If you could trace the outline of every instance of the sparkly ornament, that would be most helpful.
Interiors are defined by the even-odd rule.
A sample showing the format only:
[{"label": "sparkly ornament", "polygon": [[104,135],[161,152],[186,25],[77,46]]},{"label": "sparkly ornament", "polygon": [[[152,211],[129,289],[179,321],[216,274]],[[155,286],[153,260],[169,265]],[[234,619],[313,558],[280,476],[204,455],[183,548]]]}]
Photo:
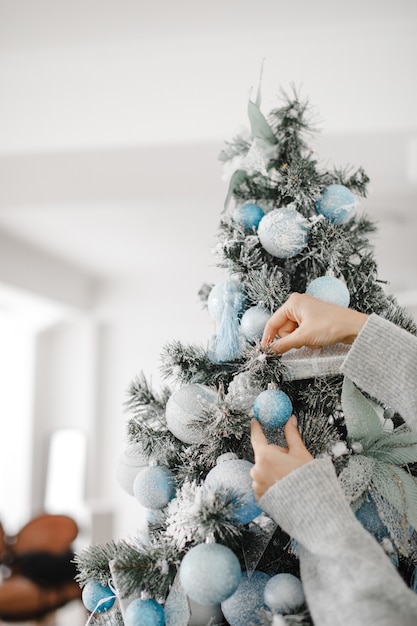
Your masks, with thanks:
[{"label": "sparkly ornament", "polygon": [[146,508],[153,509],[163,509],[175,495],[175,482],[173,474],[168,468],[160,466],[149,466],[144,469],[140,470],[135,479],[133,486],[134,494],[139,503]]},{"label": "sparkly ornament", "polygon": [[238,587],[241,575],[241,570],[238,558],[230,548],[216,543],[204,543],[193,547],[187,552],[180,565],[180,576],[181,584],[188,596],[200,604],[218,604],[230,597]]},{"label": "sparkly ornament", "polygon": [[212,389],[201,384],[188,384],[180,388],[171,395],[166,405],[166,419],[168,428],[177,439],[189,444],[202,442],[204,437],[202,429],[205,423],[205,412],[217,401],[217,393]]},{"label": "sparkly ornament", "polygon": [[119,484],[125,492],[132,496],[134,495],[133,488],[133,483],[139,471],[148,465],[148,460],[142,455],[129,448],[123,452],[120,458],[116,476]]},{"label": "sparkly ornament", "polygon": [[270,578],[268,574],[257,570],[249,578],[246,572],[242,573],[240,584],[234,594],[222,603],[222,610],[225,617],[230,626],[246,626],[252,622],[257,623],[257,613],[261,608],[265,607],[264,598],[264,592],[266,585]]},{"label": "sparkly ornament", "polygon": [[341,280],[333,276],[327,276],[327,275],[315,279],[310,282],[306,290],[306,293],[319,299],[328,302],[341,306],[348,307],[350,300],[350,295],[345,283]]},{"label": "sparkly ornament", "polygon": [[207,301],[207,305],[210,316],[217,322],[221,322],[225,305],[225,301],[232,293],[234,296],[234,305],[238,312],[240,312],[244,305],[245,297],[243,293],[242,288],[238,281],[234,279],[227,279],[215,285],[214,285],[209,294]]},{"label": "sparkly ornament", "polygon": [[271,314],[265,307],[257,305],[259,306],[253,306],[246,310],[241,319],[241,328],[242,332],[247,339],[255,341],[262,338],[263,333],[265,326],[271,315]]},{"label": "sparkly ornament", "polygon": [[280,390],[274,389],[267,389],[260,393],[255,400],[253,410],[255,418],[260,422],[262,426],[269,428],[279,428],[285,425],[293,411],[292,403],[287,394]]},{"label": "sparkly ornament", "polygon": [[285,207],[272,210],[263,217],[258,226],[258,234],[260,242],[264,249],[273,256],[279,258],[292,258],[301,252],[306,246],[308,241],[309,223],[298,211],[289,207]]},{"label": "sparkly ornament", "polygon": [[355,513],[356,517],[368,532],[374,536],[376,540],[380,543],[386,538],[389,538],[389,531],[381,519],[374,500],[369,495],[368,497],[361,506]]},{"label": "sparkly ornament", "polygon": [[264,216],[265,214],[263,210],[259,205],[252,203],[246,203],[234,209],[233,216],[233,220],[238,223],[242,225],[247,231],[252,231],[256,230],[258,226],[260,221]]},{"label": "sparkly ornament", "polygon": [[262,390],[258,380],[251,371],[244,371],[235,375],[229,385],[226,397],[227,404],[237,410],[245,413],[252,414],[254,401],[257,396]]},{"label": "sparkly ornament", "polygon": [[238,524],[245,524],[250,522],[262,512],[256,503],[255,496],[252,487],[252,480],[250,473],[253,464],[247,460],[241,459],[234,459],[221,461],[213,468],[209,472],[205,480],[205,485],[210,488],[215,489],[220,488],[231,491],[237,494],[239,500],[238,505],[234,513],[234,521]]},{"label": "sparkly ornament", "polygon": [[265,587],[264,598],[266,605],[271,609],[281,614],[291,614],[295,613],[302,607],[305,602],[305,597],[301,581],[294,575],[287,573],[281,573],[270,578]]},{"label": "sparkly ornament", "polygon": [[345,186],[338,184],[332,184],[325,188],[316,204],[316,209],[317,213],[322,215],[330,222],[337,225],[345,224],[355,215],[356,209],[356,199],[352,192]]},{"label": "sparkly ornament", "polygon": [[85,585],[82,592],[82,602],[87,610],[93,613],[100,613],[108,611],[113,606],[116,597],[114,591],[108,586],[104,586],[98,581],[94,580],[90,580]]},{"label": "sparkly ornament", "polygon": [[125,613],[125,622],[126,626],[164,626],[165,622],[164,611],[163,607],[159,603],[152,599],[143,600],[138,598],[132,601],[128,606]]}]

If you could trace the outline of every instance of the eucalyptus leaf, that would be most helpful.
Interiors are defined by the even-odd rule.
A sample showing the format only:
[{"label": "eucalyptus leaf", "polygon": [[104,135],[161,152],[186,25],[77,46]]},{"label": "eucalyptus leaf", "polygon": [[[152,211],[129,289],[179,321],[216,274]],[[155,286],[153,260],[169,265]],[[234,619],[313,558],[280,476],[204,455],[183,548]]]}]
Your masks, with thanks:
[{"label": "eucalyptus leaf", "polygon": [[253,138],[257,137],[265,140],[272,144],[277,144],[277,139],[267,121],[265,117],[260,110],[256,103],[249,100],[248,105],[248,115],[250,123],[251,129],[251,133]]},{"label": "eucalyptus leaf", "polygon": [[359,441],[376,439],[381,432],[383,427],[377,414],[372,405],[359,390],[346,376],[343,383],[341,401],[349,440]]},{"label": "eucalyptus leaf", "polygon": [[230,180],[229,185],[228,191],[225,199],[224,206],[224,210],[226,210],[228,206],[234,191],[241,183],[243,183],[247,176],[245,170],[237,169],[233,174]]}]

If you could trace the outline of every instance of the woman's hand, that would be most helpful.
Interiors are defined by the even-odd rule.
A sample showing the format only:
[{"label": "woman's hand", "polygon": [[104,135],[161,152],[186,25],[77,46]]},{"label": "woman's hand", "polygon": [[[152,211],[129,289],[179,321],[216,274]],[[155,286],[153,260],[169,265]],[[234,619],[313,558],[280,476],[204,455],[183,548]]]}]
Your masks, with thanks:
[{"label": "woman's hand", "polygon": [[284,431],[288,446],[288,450],[273,444],[269,444],[263,432],[260,424],[256,419],[252,419],[251,424],[251,440],[255,458],[255,463],[251,470],[252,483],[255,494],[257,500],[278,480],[284,477],[292,471],[313,460],[313,456],[309,453],[302,440],[297,428],[297,422],[295,416],[291,416],[285,426]]},{"label": "woman's hand", "polygon": [[293,348],[300,348],[304,346],[317,349],[328,345],[339,343],[352,344],[368,318],[367,315],[351,309],[323,301],[306,294],[293,293],[284,304],[271,316],[265,327],[261,343],[263,347],[269,346],[271,350],[279,354],[283,353]]}]

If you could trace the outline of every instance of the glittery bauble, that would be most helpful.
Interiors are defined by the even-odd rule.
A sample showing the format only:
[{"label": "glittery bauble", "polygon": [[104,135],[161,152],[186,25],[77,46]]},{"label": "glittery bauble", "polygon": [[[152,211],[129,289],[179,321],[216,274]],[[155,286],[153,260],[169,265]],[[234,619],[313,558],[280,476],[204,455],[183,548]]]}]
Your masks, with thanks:
[{"label": "glittery bauble", "polygon": [[215,467],[210,470],[205,480],[205,484],[210,488],[216,489],[220,488],[231,491],[238,495],[239,502],[234,514],[234,521],[238,524],[245,524],[250,522],[262,512],[256,502],[255,495],[252,488],[252,479],[250,474],[253,464],[247,460],[241,459],[232,459],[218,463]]},{"label": "glittery bauble", "polygon": [[164,626],[165,622],[164,611],[163,607],[159,603],[152,599],[143,600],[141,599],[134,599],[128,606],[125,615],[125,622],[126,626]]},{"label": "glittery bauble", "polygon": [[215,321],[219,323],[221,322],[224,309],[226,302],[231,300],[237,311],[240,312],[244,305],[245,297],[243,293],[242,288],[238,281],[234,279],[227,279],[215,285],[214,285],[209,294],[207,301],[208,312]]},{"label": "glittery bauble", "polygon": [[133,488],[133,483],[139,471],[148,465],[148,459],[131,449],[127,449],[122,454],[120,458],[116,476],[119,484],[125,492],[132,496],[134,495]]},{"label": "glittery bauble", "polygon": [[258,226],[260,221],[264,216],[265,214],[263,210],[259,205],[252,203],[246,203],[234,209],[233,216],[233,220],[238,223],[242,225],[247,231],[251,231],[255,230]]},{"label": "glittery bauble", "polygon": [[374,500],[369,495],[368,497],[357,511],[355,514],[357,518],[368,532],[372,534],[379,543],[383,541],[383,539],[390,537],[388,529],[382,521]]},{"label": "glittery bauble", "polygon": [[241,575],[241,570],[238,558],[230,548],[216,543],[206,543],[195,546],[187,552],[180,565],[180,579],[184,590],[190,598],[201,604],[218,604],[230,597],[238,587]]},{"label": "glittery bauble", "polygon": [[153,509],[163,509],[175,495],[175,482],[173,474],[168,468],[160,466],[149,466],[139,471],[135,479],[133,486],[134,494],[139,503],[146,508]]},{"label": "glittery bauble", "polygon": [[222,603],[222,610],[225,617],[230,626],[246,626],[252,622],[257,623],[257,614],[260,608],[265,607],[264,598],[264,593],[265,587],[270,578],[268,574],[256,570],[249,578],[246,571],[242,574],[239,586],[234,594]]},{"label": "glittery bauble", "polygon": [[316,204],[316,209],[317,213],[323,215],[330,222],[337,225],[344,224],[350,220],[355,215],[356,209],[356,199],[352,192],[345,186],[338,184],[332,184],[325,188]]},{"label": "glittery bauble", "polygon": [[[189,384],[180,388],[171,395],[166,405],[166,419],[168,428],[176,438],[188,444],[201,443],[204,437],[202,429],[205,423],[205,412],[217,401],[217,393],[212,389],[201,384]],[[197,424],[200,419],[201,427]]]},{"label": "glittery bauble", "polygon": [[264,599],[267,606],[271,609],[281,614],[291,614],[296,613],[305,602],[305,597],[301,581],[294,575],[287,573],[281,573],[272,577],[266,584],[264,594]]},{"label": "glittery bauble", "polygon": [[274,389],[267,389],[260,393],[255,400],[253,410],[255,418],[260,422],[262,426],[269,428],[279,428],[285,425],[293,411],[292,403],[287,394],[280,390]]},{"label": "glittery bauble", "polygon": [[259,306],[253,306],[246,310],[241,319],[241,331],[248,340],[261,340],[265,326],[271,315],[271,314],[265,307],[257,305]]},{"label": "glittery bauble", "polygon": [[98,613],[106,612],[112,607],[115,601],[115,593],[110,587],[102,585],[99,581],[93,580],[89,580],[82,590],[82,601],[87,610],[91,612]]},{"label": "glittery bauble", "polygon": [[306,246],[308,241],[309,225],[308,221],[297,211],[289,207],[275,209],[266,214],[259,223],[258,232],[259,239],[263,248],[273,256],[279,258],[292,258],[301,252]]},{"label": "glittery bauble", "polygon": [[253,408],[253,404],[257,396],[262,390],[259,381],[253,373],[249,371],[245,371],[235,375],[229,385],[226,398],[228,405],[231,405],[235,409],[252,415]]},{"label": "glittery bauble", "polygon": [[342,306],[347,307],[349,306],[350,296],[348,289],[343,281],[333,276],[322,276],[311,281],[307,287],[306,293],[319,299],[328,302]]}]

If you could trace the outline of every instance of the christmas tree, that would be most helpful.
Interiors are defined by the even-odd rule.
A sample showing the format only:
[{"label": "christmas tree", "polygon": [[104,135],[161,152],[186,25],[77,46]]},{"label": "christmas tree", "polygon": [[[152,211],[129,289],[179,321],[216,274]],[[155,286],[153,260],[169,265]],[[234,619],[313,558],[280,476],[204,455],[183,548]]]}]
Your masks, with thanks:
[{"label": "christmas tree", "polygon": [[[92,612],[90,624],[169,626],[229,624],[235,626],[282,624],[312,624],[299,577],[297,546],[256,504],[249,474],[254,460],[250,440],[250,420],[254,415],[262,424],[269,440],[285,446],[282,427],[293,411],[297,415],[300,433],[312,456],[330,455],[356,516],[381,544],[410,585],[417,562],[416,512],[409,503],[408,489],[416,486],[412,473],[416,461],[416,439],[398,415],[355,390],[344,407],[342,393],[343,379],[338,370],[348,348],[340,345],[314,352],[304,348],[279,357],[259,344],[267,318],[296,291],[367,313],[375,312],[416,335],[417,326],[392,296],[386,296],[369,239],[376,227],[368,217],[357,214],[357,197],[366,197],[368,178],[363,169],[323,169],[308,142],[314,130],[310,105],[293,90],[290,95],[283,93],[280,105],[266,116],[261,112],[259,95],[247,105],[250,130],[228,142],[219,157],[231,174],[214,250],[217,265],[224,269],[224,280],[215,285],[203,285],[199,294],[217,329],[204,348],[173,341],[161,353],[161,370],[169,385],[156,392],[141,373],[130,385],[126,404],[128,445],[119,482],[149,513],[148,533],[135,538],[86,548],[76,556],[85,607]],[[366,415],[367,444],[359,444],[350,415],[352,403]],[[407,474],[405,493],[399,494],[395,476]]]}]

